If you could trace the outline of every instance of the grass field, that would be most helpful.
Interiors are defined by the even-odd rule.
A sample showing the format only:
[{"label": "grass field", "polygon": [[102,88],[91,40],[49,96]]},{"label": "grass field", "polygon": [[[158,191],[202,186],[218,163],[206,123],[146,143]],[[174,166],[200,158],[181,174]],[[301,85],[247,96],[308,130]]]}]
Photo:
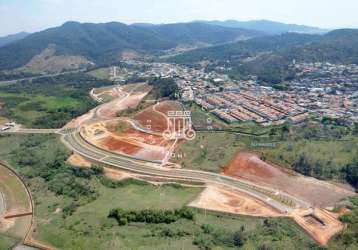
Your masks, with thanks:
[{"label": "grass field", "polygon": [[[56,137],[40,135],[34,136],[0,136],[0,158],[8,161],[22,173],[26,176],[26,181],[32,192],[35,202],[35,219],[37,226],[33,235],[35,239],[47,244],[53,245],[61,249],[187,249],[237,249],[236,243],[244,249],[319,249],[313,241],[292,221],[285,219],[266,219],[241,216],[227,215],[195,210],[195,221],[183,219],[171,224],[156,224],[132,223],[120,227],[115,220],[107,218],[109,211],[114,208],[121,208],[131,210],[138,210],[147,208],[158,209],[167,209],[180,208],[195,198],[200,192],[201,188],[185,188],[169,185],[160,187],[133,183],[113,189],[103,186],[97,178],[84,179],[75,175],[71,181],[85,184],[86,189],[96,191],[95,198],[89,200],[81,195],[77,198],[66,195],[57,195],[49,189],[51,184],[56,189],[70,177],[59,172],[51,182],[44,181],[49,176],[42,170],[38,175],[32,168],[50,169],[57,164],[54,160],[59,153],[67,152]],[[239,143],[236,137],[228,138],[221,136],[222,140],[217,144],[227,148],[231,143],[236,144],[236,148],[243,146],[245,142]],[[19,160],[24,161],[28,155],[37,160],[33,168],[28,167],[19,167]],[[210,135],[203,138],[198,137],[198,142],[217,143],[215,136]],[[336,238],[328,249],[342,249],[342,244]],[[0,237],[0,246],[11,245],[12,239],[5,237]],[[69,208],[74,202],[78,205],[72,214],[65,214],[65,210]],[[347,245],[346,249],[353,250],[355,245]],[[25,151],[19,156],[16,151]],[[2,147],[8,143],[9,147]],[[25,160],[31,162],[30,158]]]},{"label": "grass field", "polygon": [[0,234],[0,249],[3,250],[8,250],[12,249],[15,245],[19,243],[19,239],[14,238],[6,235]]},{"label": "grass field", "polygon": [[185,168],[205,170],[206,171],[217,172],[221,171],[223,167],[227,164],[237,151],[245,147],[245,142],[238,140],[237,136],[233,134],[223,133],[216,133],[207,132],[203,133],[197,133],[195,140],[191,141],[185,142],[179,146],[179,148],[175,150],[177,156],[183,156],[183,158],[175,159],[171,159],[177,162],[182,164]]},{"label": "grass field", "polygon": [[110,77],[110,68],[98,68],[100,69],[96,69],[92,71],[88,72],[88,74],[94,77],[101,79],[109,79]]},{"label": "grass field", "polygon": [[[107,218],[109,211],[115,208],[132,209],[136,210],[148,208],[161,209],[165,209],[180,208],[195,198],[201,190],[193,188],[177,188],[170,186],[157,187],[150,185],[130,185],[122,188],[110,189],[103,186],[99,186],[98,182],[94,181],[90,184],[98,187],[99,197],[95,201],[80,207],[72,216],[64,219],[61,212],[56,214],[56,208],[62,208],[66,203],[48,194],[46,203],[39,205],[37,217],[42,217],[39,221],[39,228],[36,234],[36,238],[42,241],[50,243],[62,249],[104,249],[114,249],[121,246],[131,249],[135,249],[142,245],[166,244],[168,242],[158,239],[142,238],[143,234],[147,234],[152,230],[153,226],[149,225],[130,225],[122,228],[117,226],[115,221]],[[100,236],[98,239],[96,235]]]},{"label": "grass field", "polygon": [[[195,212],[195,222],[182,219],[172,224],[152,224],[134,223],[124,226],[118,226],[116,221],[107,218],[108,211],[113,208],[120,208],[134,210],[149,208],[156,209],[168,209],[179,208],[185,205],[190,201],[201,191],[197,188],[181,188],[169,186],[156,187],[151,185],[138,185],[134,184],[116,189],[111,189],[100,187],[100,195],[97,200],[81,207],[71,216],[64,219],[61,212],[56,212],[57,208],[63,206],[63,201],[46,193],[47,201],[38,206],[38,213],[41,218],[35,238],[63,249],[198,249],[198,246],[192,243],[197,239],[205,238],[207,242],[215,242],[210,244],[213,249],[237,249],[233,246],[226,245],[227,236],[241,230],[248,234],[260,237],[260,241],[247,239],[244,249],[254,249],[259,247],[263,242],[268,241],[270,246],[274,249],[296,249],[300,246],[309,246],[315,244],[296,225],[289,220],[279,219],[270,221],[269,226],[264,226],[264,219],[257,219],[246,217],[225,215],[201,211]],[[281,232],[276,236],[267,231],[267,227],[277,228]],[[213,228],[213,232],[205,234],[202,229],[203,225],[209,225]],[[278,238],[272,242],[272,237]]]}]

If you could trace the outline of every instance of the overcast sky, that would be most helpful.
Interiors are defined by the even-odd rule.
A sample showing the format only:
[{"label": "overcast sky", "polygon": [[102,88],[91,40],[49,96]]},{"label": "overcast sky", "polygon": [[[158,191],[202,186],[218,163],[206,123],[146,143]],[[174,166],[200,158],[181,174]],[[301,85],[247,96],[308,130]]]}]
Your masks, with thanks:
[{"label": "overcast sky", "polygon": [[32,32],[59,25],[70,20],[85,22],[102,22],[117,21],[127,23],[141,22],[164,23],[182,22],[196,20],[225,20],[229,19],[242,20],[267,19],[277,21],[316,26],[325,28],[358,27],[358,0],[0,0],[0,36],[23,31]]}]

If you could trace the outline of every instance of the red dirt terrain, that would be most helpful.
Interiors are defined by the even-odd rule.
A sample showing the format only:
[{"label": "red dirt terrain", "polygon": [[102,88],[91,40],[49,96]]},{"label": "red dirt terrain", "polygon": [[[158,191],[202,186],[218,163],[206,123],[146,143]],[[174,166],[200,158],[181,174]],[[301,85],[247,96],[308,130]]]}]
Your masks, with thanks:
[{"label": "red dirt terrain", "polygon": [[[136,108],[145,96],[151,91],[152,87],[144,83],[138,83],[134,84],[130,84],[119,87],[115,87],[115,86],[111,89],[105,90],[111,92],[112,97],[115,99],[107,103],[102,104],[83,115],[74,119],[65,126],[65,128],[70,128],[77,127],[89,122],[95,118],[109,119],[117,117],[118,112],[123,111],[129,109]],[[96,90],[93,91],[96,92]]]},{"label": "red dirt terrain", "polygon": [[355,195],[351,190],[345,189],[327,182],[320,181],[316,179],[302,176],[288,170],[275,165],[264,162],[255,154],[246,152],[240,152],[235,157],[224,170],[224,174],[230,176],[242,179],[248,180],[254,183],[265,186],[285,192],[308,202],[315,207],[331,207],[344,198]]},{"label": "red dirt terrain", "polygon": [[[82,135],[93,144],[97,146],[113,152],[125,154],[142,159],[157,161],[161,161],[165,159],[174,142],[167,140],[162,136],[162,132],[168,129],[168,119],[166,115],[168,111],[175,111],[183,109],[179,103],[170,101],[166,101],[155,105],[148,108],[136,115],[135,115],[133,119],[121,118],[113,120],[95,123],[84,126],[82,130]],[[140,131],[137,125],[138,125],[149,132]],[[169,122],[169,126],[173,126]]]},{"label": "red dirt terrain", "polygon": [[[173,101],[166,101],[157,104],[148,108],[134,116],[133,119],[139,123],[141,127],[149,128],[150,126],[152,132],[157,132],[161,133],[168,129],[168,125],[169,126],[171,127],[174,125],[170,123],[168,124],[168,119],[167,115],[169,111],[181,111],[183,110],[181,105],[177,102]],[[183,126],[176,126],[177,128],[181,128]]]}]

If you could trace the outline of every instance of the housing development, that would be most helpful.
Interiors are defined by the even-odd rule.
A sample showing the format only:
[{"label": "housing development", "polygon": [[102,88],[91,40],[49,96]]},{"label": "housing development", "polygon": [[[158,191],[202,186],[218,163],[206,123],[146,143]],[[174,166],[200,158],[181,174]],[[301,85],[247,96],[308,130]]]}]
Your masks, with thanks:
[{"label": "housing development", "polygon": [[[193,101],[200,106],[228,123],[234,123],[240,121],[253,121],[262,125],[277,124],[286,121],[297,123],[304,121],[310,116],[324,117],[338,119],[347,124],[352,124],[358,121],[358,92],[357,88],[358,80],[358,66],[352,65],[340,65],[316,63],[291,65],[299,72],[297,79],[286,83],[291,89],[281,90],[266,86],[260,86],[254,76],[252,80],[244,81],[231,80],[227,75],[213,72],[206,72],[204,68],[200,69],[194,69],[178,65],[162,63],[146,63],[135,61],[128,61],[127,64],[147,68],[147,70],[138,72],[134,70],[129,76],[144,77],[153,77],[174,78],[180,90],[180,94],[183,101]],[[344,91],[340,86],[344,85]]]}]

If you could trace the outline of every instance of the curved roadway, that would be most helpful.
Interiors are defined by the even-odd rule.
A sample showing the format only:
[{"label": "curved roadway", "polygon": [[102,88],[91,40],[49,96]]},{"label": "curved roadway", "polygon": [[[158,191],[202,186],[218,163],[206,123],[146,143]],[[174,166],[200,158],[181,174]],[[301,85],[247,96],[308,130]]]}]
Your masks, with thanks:
[{"label": "curved roadway", "polygon": [[189,170],[179,169],[168,169],[160,167],[160,162],[151,162],[132,158],[128,156],[113,153],[97,147],[83,139],[78,129],[70,131],[63,136],[63,140],[66,145],[75,152],[90,160],[124,170],[147,175],[166,177],[177,178],[208,183],[215,183],[239,190],[267,204],[281,212],[288,213],[297,208],[309,208],[311,205],[290,195],[266,187],[262,187],[249,182],[236,179],[226,176],[209,172]]}]

